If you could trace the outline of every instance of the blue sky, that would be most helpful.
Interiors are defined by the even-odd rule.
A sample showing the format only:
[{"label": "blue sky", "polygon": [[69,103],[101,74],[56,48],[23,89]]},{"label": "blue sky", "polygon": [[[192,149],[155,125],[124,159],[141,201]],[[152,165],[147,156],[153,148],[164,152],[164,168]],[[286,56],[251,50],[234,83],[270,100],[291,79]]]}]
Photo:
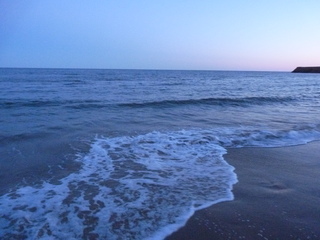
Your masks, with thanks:
[{"label": "blue sky", "polygon": [[0,0],[0,67],[44,67],[77,68],[158,69],[238,70],[262,70],[289,71],[298,66],[320,66],[320,0],[227,0],[223,1],[205,0],[199,1],[183,0],[141,1],[117,0],[67,0]]}]

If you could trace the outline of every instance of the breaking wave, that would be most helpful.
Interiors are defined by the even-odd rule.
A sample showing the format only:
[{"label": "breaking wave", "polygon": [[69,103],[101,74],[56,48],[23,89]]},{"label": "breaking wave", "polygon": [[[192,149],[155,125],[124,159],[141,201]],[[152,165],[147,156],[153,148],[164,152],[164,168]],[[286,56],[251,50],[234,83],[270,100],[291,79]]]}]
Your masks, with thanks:
[{"label": "breaking wave", "polygon": [[30,186],[22,187],[0,197],[0,217],[1,239],[18,239],[22,238],[37,239],[79,239],[83,238],[112,239],[162,239],[185,224],[189,217],[197,210],[219,202],[233,200],[232,187],[238,180],[233,168],[223,158],[227,147],[240,147],[251,146],[270,147],[296,145],[320,139],[319,125],[302,127],[288,131],[261,131],[248,128],[226,128],[202,130],[201,129],[185,130],[174,132],[153,132],[143,135],[108,138],[98,137],[92,142],[90,151],[84,155],[78,156],[77,160],[82,163],[81,169],[60,180],[59,184],[53,184],[45,182],[39,186]]}]

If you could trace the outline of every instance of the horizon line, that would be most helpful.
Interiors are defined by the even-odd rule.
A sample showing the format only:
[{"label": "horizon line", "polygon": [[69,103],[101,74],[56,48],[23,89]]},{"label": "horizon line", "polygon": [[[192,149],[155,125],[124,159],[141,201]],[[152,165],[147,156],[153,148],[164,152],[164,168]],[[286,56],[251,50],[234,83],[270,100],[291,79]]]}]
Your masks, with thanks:
[{"label": "horizon line", "polygon": [[0,69],[63,69],[68,70],[66,69],[75,70],[127,70],[131,71],[135,70],[140,71],[217,71],[224,72],[222,71],[237,72],[290,72],[292,71],[284,70],[235,70],[227,69],[229,70],[213,69],[168,69],[144,68],[96,68],[84,67],[86,68],[78,67],[4,67],[0,66]]}]

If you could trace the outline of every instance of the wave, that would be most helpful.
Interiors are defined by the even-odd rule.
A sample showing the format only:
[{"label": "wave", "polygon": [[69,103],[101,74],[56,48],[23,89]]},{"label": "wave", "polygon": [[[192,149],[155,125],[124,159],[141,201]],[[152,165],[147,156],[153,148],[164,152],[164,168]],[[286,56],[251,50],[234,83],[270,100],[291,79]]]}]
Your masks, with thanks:
[{"label": "wave", "polygon": [[296,99],[289,97],[245,97],[243,98],[209,98],[197,99],[175,100],[169,100],[157,101],[138,103],[127,103],[119,104],[119,106],[131,107],[133,108],[154,107],[168,107],[184,105],[204,105],[223,106],[227,106],[244,107],[252,105],[270,104],[285,103],[294,101]]},{"label": "wave", "polygon": [[100,239],[163,239],[166,234],[184,225],[186,221],[196,210],[221,201],[233,200],[233,196],[231,192],[232,186],[237,180],[233,167],[226,163],[222,156],[226,153],[225,149],[213,143],[203,144],[198,143],[192,133],[177,132],[165,133],[153,132],[148,134],[130,137],[130,136],[111,138],[98,138],[92,143],[90,152],[78,159],[82,164],[81,170],[61,179],[58,185],[46,183],[39,187],[26,186],[0,197],[0,217],[1,239],[19,238],[23,236],[30,239],[44,239],[48,238],[63,239],[87,239],[91,238]]},{"label": "wave", "polygon": [[227,163],[223,157],[229,147],[275,147],[301,144],[320,139],[320,125],[309,125],[281,131],[263,130],[242,127],[237,128],[193,129],[170,132],[151,132],[143,135],[133,136],[123,136],[110,138],[98,137],[92,142],[90,151],[84,155],[79,155],[77,160],[83,164],[81,169],[60,180],[60,184],[55,185],[46,182],[36,187],[28,186],[20,188],[0,197],[0,239],[9,239],[22,237],[32,239],[87,239],[91,238],[100,239],[162,239],[185,224],[189,217],[197,210],[222,201],[233,200],[232,187],[237,181],[237,177],[232,166]]},{"label": "wave", "polygon": [[30,100],[20,100],[4,101],[0,102],[0,108],[7,109],[25,107],[33,108],[46,107],[63,107],[75,109],[94,109],[116,107],[142,108],[159,107],[175,107],[187,105],[200,105],[221,106],[248,107],[254,105],[277,104],[282,104],[291,102],[296,99],[289,97],[245,97],[243,98],[209,98],[197,99],[175,100],[149,101],[151,102],[140,102],[118,103],[106,102],[98,100]]},{"label": "wave", "polygon": [[264,130],[247,127],[233,128],[221,128],[204,131],[203,134],[205,134],[208,141],[212,141],[221,146],[225,148],[231,148],[254,147],[277,147],[294,146],[308,143],[314,141],[320,140],[320,124],[314,124],[310,125],[306,125],[298,126],[292,129],[286,130]]},{"label": "wave", "polygon": [[57,107],[61,106],[70,107],[76,107],[96,106],[101,106],[100,101],[96,100],[22,100],[18,99],[20,100],[4,101],[0,103],[0,108],[8,109],[10,108],[31,107],[29,108],[50,107]]}]

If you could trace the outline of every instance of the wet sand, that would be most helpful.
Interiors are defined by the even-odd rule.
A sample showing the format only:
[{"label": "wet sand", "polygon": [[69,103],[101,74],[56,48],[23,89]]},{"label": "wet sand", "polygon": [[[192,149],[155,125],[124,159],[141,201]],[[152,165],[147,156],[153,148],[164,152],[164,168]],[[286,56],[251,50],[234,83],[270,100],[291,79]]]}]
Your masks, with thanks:
[{"label": "wet sand", "polygon": [[174,233],[166,239],[171,240],[252,239],[320,239],[320,142],[315,142],[304,145],[279,148],[252,148],[228,149],[228,154],[223,157],[234,167],[239,181],[234,187],[233,191],[235,200],[214,205],[206,209],[196,212],[183,228]]}]

